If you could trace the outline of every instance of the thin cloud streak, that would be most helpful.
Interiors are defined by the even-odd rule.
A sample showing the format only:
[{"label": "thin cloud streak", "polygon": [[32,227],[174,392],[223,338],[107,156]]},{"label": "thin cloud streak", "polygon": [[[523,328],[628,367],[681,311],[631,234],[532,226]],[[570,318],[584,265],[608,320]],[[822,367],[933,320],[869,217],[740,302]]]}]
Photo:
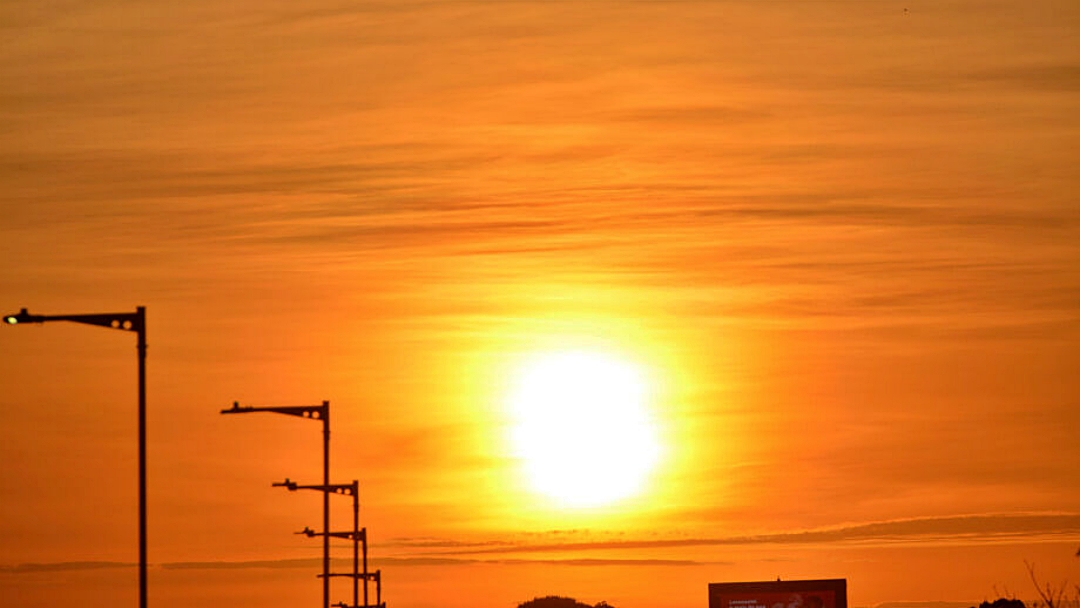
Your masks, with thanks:
[{"label": "thin cloud streak", "polygon": [[[690,560],[650,559],[474,559],[440,557],[382,557],[368,561],[372,569],[380,568],[483,565],[528,566],[536,565],[549,566],[601,567],[605,566],[656,567],[672,567],[727,564],[731,562],[709,562]],[[317,570],[322,564],[321,557],[238,561],[205,561],[167,562],[150,566],[167,570],[242,570],[265,569],[300,569]],[[78,562],[32,563],[12,565],[0,565],[0,575],[23,575],[45,573],[110,569],[126,569],[138,567],[138,563],[90,561]],[[352,566],[352,559],[334,558],[331,562],[331,568],[345,570]]]},{"label": "thin cloud streak", "polygon": [[[632,550],[730,545],[843,543],[875,543],[888,544],[900,542],[920,543],[935,542],[976,543],[981,542],[1026,541],[1038,539],[1068,540],[1080,538],[1080,514],[1047,514],[1043,515],[978,515],[915,519],[872,523],[821,530],[715,538],[699,538],[644,540],[609,540],[593,542],[518,543],[508,542],[496,547],[489,542],[476,544],[449,542],[446,546],[454,548],[444,553],[450,555],[461,555],[601,550]],[[392,545],[416,548],[433,548],[439,546],[438,541],[423,541],[416,544],[400,541]]]}]

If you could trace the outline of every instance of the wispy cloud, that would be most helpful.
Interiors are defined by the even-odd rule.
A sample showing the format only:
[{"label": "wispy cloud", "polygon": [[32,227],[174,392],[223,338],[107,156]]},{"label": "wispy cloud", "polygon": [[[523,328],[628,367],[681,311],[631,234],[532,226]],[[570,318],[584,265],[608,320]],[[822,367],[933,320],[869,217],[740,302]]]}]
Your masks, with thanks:
[{"label": "wispy cloud", "polygon": [[805,531],[727,537],[624,540],[576,541],[572,540],[546,543],[505,541],[500,543],[486,542],[472,543],[425,541],[398,541],[395,545],[422,550],[443,548],[442,554],[453,555],[548,552],[568,552],[598,550],[632,550],[730,545],[846,543],[872,544],[944,542],[969,543],[1011,541],[1052,538],[1062,540],[1080,539],[1080,514],[1032,514],[1028,515],[972,515],[887,521]]},{"label": "wispy cloud", "polygon": [[[862,546],[938,543],[967,544],[1080,539],[1080,514],[994,514],[923,518],[877,522],[802,531],[740,536],[655,539],[609,538],[598,540],[580,540],[594,535],[587,530],[569,530],[530,535],[534,538],[547,538],[550,542],[531,540],[498,540],[476,541],[423,538],[400,538],[381,543],[384,548],[406,554],[373,558],[370,567],[464,566],[474,564],[570,566],[598,567],[607,566],[672,567],[735,563],[730,561],[613,556],[611,552],[639,552],[658,549],[686,549],[721,546],[851,544]],[[321,564],[320,557],[233,561],[194,561],[168,562],[153,565],[164,569],[187,570],[273,569],[317,568]],[[31,563],[0,566],[0,574],[29,574],[59,571],[132,568],[137,564],[121,562],[81,561],[77,562]],[[352,560],[336,558],[332,560],[334,568],[349,568]],[[547,557],[493,557],[500,555],[518,555],[543,554]],[[589,557],[593,551],[604,551],[604,557]]]},{"label": "wispy cloud", "polygon": [[[477,565],[529,566],[533,565],[589,567],[617,566],[624,567],[675,567],[725,563],[670,559],[599,559],[589,558],[547,559],[510,559],[488,558],[484,559],[453,557],[383,557],[369,560],[369,569],[412,567],[447,567]],[[269,569],[319,569],[322,564],[321,558],[296,558],[237,561],[198,561],[166,562],[149,566],[168,570],[246,570]],[[77,562],[31,563],[12,565],[0,565],[0,575],[34,574],[67,571],[77,571],[137,568],[137,563],[90,561]],[[332,569],[344,571],[352,567],[352,560],[335,558],[330,561]]]},{"label": "wispy cloud", "polygon": [[20,574],[43,573],[68,571],[133,568],[139,564],[132,563],[101,561],[80,561],[76,562],[30,563],[11,565],[0,565],[0,574]]}]

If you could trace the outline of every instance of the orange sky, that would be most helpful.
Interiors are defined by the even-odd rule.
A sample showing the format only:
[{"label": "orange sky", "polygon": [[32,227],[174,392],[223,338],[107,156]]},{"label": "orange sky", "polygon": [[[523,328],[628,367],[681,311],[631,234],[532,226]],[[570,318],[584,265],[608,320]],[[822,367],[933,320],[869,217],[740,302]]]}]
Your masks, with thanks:
[{"label": "orange sky", "polygon": [[[284,476],[318,481],[318,425],[274,416],[221,417],[228,404],[332,403],[334,477],[361,480],[365,519],[392,606],[502,606],[552,592],[625,607],[706,605],[709,581],[847,576],[853,606],[903,600],[979,601],[1008,591],[1029,597],[1025,558],[1052,580],[1080,580],[1080,379],[1080,175],[1077,171],[1080,5],[1075,2],[674,1],[570,2],[192,2],[4,2],[0,10],[0,312],[71,313],[149,309],[150,561],[152,602],[159,606],[267,606],[267,588],[281,605],[318,600],[317,566],[177,569],[180,562],[269,561],[317,557],[319,547],[289,533],[316,522],[319,499],[269,488]],[[133,569],[33,571],[17,564],[136,560],[135,337],[60,323],[0,330],[0,593],[31,607],[91,595],[104,606],[134,595]],[[645,370],[663,455],[643,494],[603,509],[566,509],[530,492],[507,440],[507,397],[515,365],[538,352],[589,350],[617,356]]]}]

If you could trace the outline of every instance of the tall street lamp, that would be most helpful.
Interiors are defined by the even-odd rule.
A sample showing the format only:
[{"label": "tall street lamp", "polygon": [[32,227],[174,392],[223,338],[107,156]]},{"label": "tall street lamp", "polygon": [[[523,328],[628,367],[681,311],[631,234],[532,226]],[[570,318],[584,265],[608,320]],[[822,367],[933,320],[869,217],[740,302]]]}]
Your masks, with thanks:
[{"label": "tall street lamp", "polygon": [[[240,406],[238,402],[234,402],[231,409],[221,410],[221,414],[238,414],[258,412],[269,412],[322,421],[323,433],[323,484],[311,488],[322,488],[323,494],[323,532],[329,532],[330,528],[329,494],[333,491],[329,482],[330,454],[329,444],[330,438],[330,402],[325,400],[319,405],[297,406]],[[329,580],[330,568],[330,561],[329,536],[324,536],[323,549],[323,608],[329,608],[330,604],[329,596],[330,592]]]},{"label": "tall street lamp", "polygon": [[140,608],[147,608],[147,519],[146,496],[146,378],[145,374],[146,360],[146,326],[145,307],[139,305],[134,313],[55,315],[32,315],[23,307],[19,313],[4,317],[4,322],[10,325],[56,321],[67,321],[133,332],[137,332],[138,368],[138,441],[139,463],[139,544]]},{"label": "tall street lamp", "polygon": [[[309,485],[301,485],[287,478],[282,482],[273,483],[273,487],[285,487],[291,492],[300,489],[320,490],[327,494],[332,493],[351,496],[353,500],[353,530],[348,532],[317,532],[307,527],[296,534],[303,534],[310,538],[317,536],[338,538],[353,541],[353,572],[348,575],[328,573],[324,573],[324,579],[333,576],[350,576],[353,580],[353,604],[339,603],[333,606],[344,606],[348,608],[356,608],[360,607],[358,592],[359,580],[364,579],[364,607],[368,608],[368,581],[370,577],[367,566],[368,560],[368,553],[366,528],[359,528],[359,503],[358,480],[353,480],[351,484]],[[361,543],[363,547],[363,571],[360,570],[359,555],[359,550]]]}]

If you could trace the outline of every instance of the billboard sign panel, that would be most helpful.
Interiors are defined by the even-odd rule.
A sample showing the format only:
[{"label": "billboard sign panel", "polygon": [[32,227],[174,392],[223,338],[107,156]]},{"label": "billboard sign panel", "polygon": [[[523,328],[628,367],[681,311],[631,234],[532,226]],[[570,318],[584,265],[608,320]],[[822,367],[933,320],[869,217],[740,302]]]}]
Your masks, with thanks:
[{"label": "billboard sign panel", "polygon": [[821,580],[748,582],[732,583],[714,583],[709,585],[709,608],[847,608],[846,579],[827,579]]}]

